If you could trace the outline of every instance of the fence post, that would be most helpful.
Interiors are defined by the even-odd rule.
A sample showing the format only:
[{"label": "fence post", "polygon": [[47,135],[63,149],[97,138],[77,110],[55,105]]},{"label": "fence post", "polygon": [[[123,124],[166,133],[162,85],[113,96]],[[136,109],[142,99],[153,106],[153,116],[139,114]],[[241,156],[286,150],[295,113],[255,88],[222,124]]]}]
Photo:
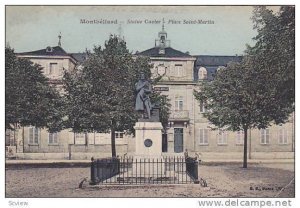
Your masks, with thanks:
[{"label": "fence post", "polygon": [[[120,174],[121,172],[121,163],[123,160],[123,165],[125,161],[125,159],[121,157],[122,158],[117,158],[117,174]],[[123,173],[124,175],[124,171],[123,169]],[[124,170],[124,167],[123,168]]]},{"label": "fence post", "polygon": [[187,174],[191,177],[194,182],[198,184],[199,183],[198,176],[198,161],[195,159],[190,157],[186,157],[185,159],[186,163],[186,170]]},{"label": "fence post", "polygon": [[91,159],[91,180],[90,184],[93,185],[97,184],[96,183],[95,172],[95,162],[93,156]]},{"label": "fence post", "polygon": [[194,183],[197,184],[199,183],[198,174],[198,169],[199,165],[198,167],[198,162],[195,158],[194,163],[194,169],[195,175],[194,173],[195,178]]}]

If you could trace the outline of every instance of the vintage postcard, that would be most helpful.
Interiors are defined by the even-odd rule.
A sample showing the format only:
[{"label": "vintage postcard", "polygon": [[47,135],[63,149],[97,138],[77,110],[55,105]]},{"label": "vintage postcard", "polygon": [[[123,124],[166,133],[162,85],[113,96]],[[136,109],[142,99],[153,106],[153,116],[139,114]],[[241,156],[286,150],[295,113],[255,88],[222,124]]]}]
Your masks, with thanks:
[{"label": "vintage postcard", "polygon": [[[5,197],[19,200],[9,200],[9,206],[31,206],[25,203],[27,198],[200,198],[196,206],[214,206],[291,207],[291,200],[295,197],[295,5],[254,6],[214,5],[171,6],[121,5],[115,6],[85,5],[77,6],[25,5],[5,5]],[[205,200],[207,198],[223,198],[223,201]],[[247,201],[242,198],[254,198]]]}]

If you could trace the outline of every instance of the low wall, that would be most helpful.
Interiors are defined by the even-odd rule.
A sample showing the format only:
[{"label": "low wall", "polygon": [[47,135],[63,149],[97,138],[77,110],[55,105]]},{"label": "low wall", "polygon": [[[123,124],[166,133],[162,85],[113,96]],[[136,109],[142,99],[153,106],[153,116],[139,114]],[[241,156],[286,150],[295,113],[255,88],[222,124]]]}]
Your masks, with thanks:
[{"label": "low wall", "polygon": [[[69,159],[76,160],[90,160],[92,157],[97,158],[102,158],[111,157],[111,153],[88,153],[82,152],[84,153],[77,152],[71,154],[71,158],[69,158],[69,154],[67,153],[17,153],[16,155],[16,159],[41,160],[45,160],[49,159],[56,160],[64,159],[69,160]],[[125,154],[121,154],[118,156],[122,156]]]},{"label": "low wall", "polygon": [[[221,153],[211,152],[201,153],[189,152],[189,156],[194,157],[198,154],[199,155],[199,159],[204,160],[215,159],[236,160],[240,160],[244,157],[242,152],[225,153]],[[36,160],[57,159],[64,159],[69,160],[69,153],[16,153],[16,159],[29,159]],[[251,155],[251,159],[294,159],[294,152],[269,152],[265,153],[261,152],[252,152]],[[96,158],[100,158],[111,157],[111,153],[107,152],[106,153],[100,152],[71,152],[71,160],[89,160],[93,157]],[[128,153],[117,153],[117,155],[121,157],[125,156],[132,156],[135,154],[132,152]],[[170,154],[164,153],[163,156],[183,156],[183,154]]]},{"label": "low wall", "polygon": [[[208,159],[232,159],[236,160],[243,159],[243,152],[222,152],[224,153],[216,152],[205,152],[199,153],[195,152],[191,152],[190,154],[189,152],[189,156],[195,157],[195,156],[199,155],[199,158],[203,160]],[[294,159],[294,152],[252,152],[251,155],[251,159]],[[247,154],[248,156],[249,159],[249,154]]]}]

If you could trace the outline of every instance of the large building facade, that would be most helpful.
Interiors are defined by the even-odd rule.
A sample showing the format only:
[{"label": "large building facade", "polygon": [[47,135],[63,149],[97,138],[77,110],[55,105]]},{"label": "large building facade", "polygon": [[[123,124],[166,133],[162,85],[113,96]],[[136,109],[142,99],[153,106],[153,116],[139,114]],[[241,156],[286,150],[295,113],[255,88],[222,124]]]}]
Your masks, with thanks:
[{"label": "large building facade", "polygon": [[[192,155],[199,155],[203,158],[241,159],[243,150],[243,132],[232,132],[219,130],[211,131],[211,125],[203,115],[206,110],[204,104],[195,99],[193,94],[194,90],[200,90],[200,83],[207,80],[212,80],[217,71],[231,61],[241,61],[241,56],[196,56],[173,49],[163,28],[158,34],[154,47],[135,54],[139,56],[149,56],[153,65],[152,76],[162,76],[161,81],[153,89],[167,95],[171,103],[171,112],[167,132],[163,135],[162,148],[163,154],[170,155],[180,155],[186,150]],[[45,129],[40,129],[33,127],[21,127],[16,131],[7,133],[6,142],[18,158],[45,158],[87,159],[91,157],[106,157],[111,155],[110,134],[91,133],[87,134],[76,134],[69,130],[65,130],[52,134]],[[294,158],[294,115],[291,115],[290,120],[281,126],[275,125],[267,129],[252,129],[248,132],[249,144],[249,158]],[[59,88],[63,70],[75,70],[76,66],[85,60],[85,55],[80,53],[72,54],[67,53],[59,46],[46,48],[41,50],[17,54],[18,57],[27,58],[43,67],[45,75],[49,77],[54,85]],[[131,135],[126,135],[122,132],[116,132],[116,147],[118,156],[134,154],[135,148],[135,138]]]}]

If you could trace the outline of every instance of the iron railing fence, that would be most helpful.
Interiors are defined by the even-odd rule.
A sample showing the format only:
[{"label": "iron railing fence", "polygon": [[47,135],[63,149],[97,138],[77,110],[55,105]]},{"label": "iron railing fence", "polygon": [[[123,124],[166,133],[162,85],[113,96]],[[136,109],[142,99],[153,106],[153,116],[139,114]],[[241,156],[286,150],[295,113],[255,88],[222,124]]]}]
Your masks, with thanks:
[{"label": "iron railing fence", "polygon": [[184,160],[186,161],[186,172],[192,179],[193,180],[197,183],[199,182],[198,177],[198,161],[194,158],[188,157]]},{"label": "iron railing fence", "polygon": [[98,159],[96,160],[92,159],[91,168],[91,180],[90,184],[140,184],[144,183],[159,184],[177,184],[198,183],[198,164],[197,160],[190,158],[190,159],[182,157],[172,157],[150,158],[125,157],[123,158],[112,158]]}]

